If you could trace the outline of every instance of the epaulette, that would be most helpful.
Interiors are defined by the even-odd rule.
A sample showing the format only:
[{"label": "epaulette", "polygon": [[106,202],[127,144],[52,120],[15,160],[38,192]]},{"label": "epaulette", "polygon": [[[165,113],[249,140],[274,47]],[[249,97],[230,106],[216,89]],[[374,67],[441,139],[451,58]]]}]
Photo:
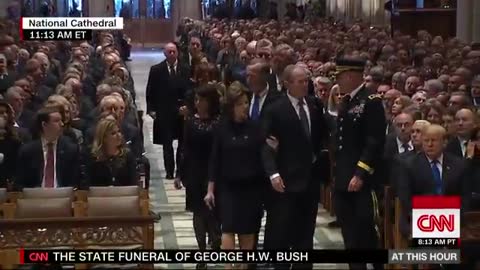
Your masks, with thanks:
[{"label": "epaulette", "polygon": [[367,97],[371,100],[376,98],[380,98],[381,100],[381,96],[378,94],[373,94]]}]

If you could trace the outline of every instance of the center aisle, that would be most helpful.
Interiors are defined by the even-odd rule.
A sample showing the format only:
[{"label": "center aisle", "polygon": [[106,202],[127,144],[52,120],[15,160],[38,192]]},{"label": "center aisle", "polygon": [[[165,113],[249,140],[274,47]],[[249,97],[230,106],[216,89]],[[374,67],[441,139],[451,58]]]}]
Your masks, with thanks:
[{"label": "center aisle", "polygon": [[[155,249],[196,249],[197,245],[193,229],[191,213],[185,211],[185,190],[176,190],[173,185],[173,180],[164,180],[165,172],[163,163],[162,146],[152,144],[152,130],[153,120],[148,116],[144,116],[144,135],[145,147],[151,166],[150,195],[151,209],[155,212],[161,214],[162,218],[159,222],[155,224]],[[164,59],[163,53],[158,50],[143,50],[132,52],[132,61],[128,63],[135,83],[135,89],[137,93],[137,103],[140,109],[145,109],[145,91],[148,78],[148,74],[151,66],[158,63]],[[327,226],[328,222],[333,220],[321,206],[317,218],[317,227],[314,241],[315,245],[315,249],[339,249],[343,248],[342,238],[339,229],[332,229]],[[195,269],[195,265],[155,265],[159,269]],[[315,265],[315,269],[335,269],[344,268],[347,266],[332,264],[324,265]],[[210,268],[222,269],[222,266],[218,265]],[[260,237],[260,241],[263,241],[263,228]]]}]

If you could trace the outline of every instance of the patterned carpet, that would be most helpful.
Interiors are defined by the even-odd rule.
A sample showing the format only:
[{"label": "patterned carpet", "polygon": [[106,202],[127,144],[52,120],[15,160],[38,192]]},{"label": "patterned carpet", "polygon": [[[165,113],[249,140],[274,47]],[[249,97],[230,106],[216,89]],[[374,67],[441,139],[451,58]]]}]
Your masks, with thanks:
[{"label": "patterned carpet", "polygon": [[[197,247],[192,225],[192,215],[185,211],[185,194],[184,190],[176,190],[173,185],[173,181],[164,179],[165,173],[163,163],[162,147],[157,145],[152,145],[152,121],[147,115],[144,119],[145,146],[151,165],[151,171],[150,194],[152,210],[161,214],[162,218],[155,226],[155,249],[194,249]],[[160,62],[164,57],[162,53],[158,51],[148,50],[143,51],[137,51],[132,53],[132,60],[129,64],[135,83],[135,88],[137,92],[137,103],[141,109],[145,109],[145,92],[150,66]],[[315,245],[315,249],[339,249],[343,248],[342,238],[339,229],[331,229],[326,226],[333,219],[321,206],[317,218],[317,227],[314,240]],[[156,268],[161,269],[194,269],[196,265],[171,265],[157,265]],[[320,265],[315,265],[315,269],[345,269],[346,265],[330,264],[324,264]],[[209,269],[223,269],[222,265],[209,265]],[[260,237],[260,244],[263,240],[263,228]]]}]

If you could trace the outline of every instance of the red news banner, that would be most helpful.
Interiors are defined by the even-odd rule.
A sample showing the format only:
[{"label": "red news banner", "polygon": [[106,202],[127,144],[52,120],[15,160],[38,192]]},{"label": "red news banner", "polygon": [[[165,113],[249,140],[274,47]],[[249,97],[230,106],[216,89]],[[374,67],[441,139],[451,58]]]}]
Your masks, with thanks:
[{"label": "red news banner", "polygon": [[415,196],[412,200],[412,239],[414,240],[413,245],[421,247],[458,247],[460,243],[460,226],[461,198],[457,196]]},{"label": "red news banner", "polygon": [[188,250],[76,250],[20,250],[20,255],[21,263],[47,263],[64,264],[85,263],[120,264],[143,263],[240,263],[343,263],[354,262],[377,263],[388,263],[388,250],[321,250],[299,251],[244,251],[240,250],[210,251]]}]

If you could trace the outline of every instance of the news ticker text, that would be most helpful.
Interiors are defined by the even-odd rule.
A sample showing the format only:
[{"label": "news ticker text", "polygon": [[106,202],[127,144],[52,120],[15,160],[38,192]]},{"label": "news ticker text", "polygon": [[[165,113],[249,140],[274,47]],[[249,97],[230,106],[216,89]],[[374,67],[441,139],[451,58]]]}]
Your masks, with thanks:
[{"label": "news ticker text", "polygon": [[22,40],[31,41],[49,41],[82,40],[91,40],[93,37],[93,30],[85,29],[23,29],[21,34]]},{"label": "news ticker text", "polygon": [[362,263],[423,264],[427,263],[438,264],[460,264],[460,250],[448,249],[409,249],[407,250],[321,250],[299,251],[250,251],[236,250],[226,251],[172,250],[58,250],[20,250],[20,263],[74,264],[79,263],[125,264],[138,263],[142,264],[153,263],[175,263],[208,263],[212,264],[231,263],[290,263],[294,264],[309,263]]}]

